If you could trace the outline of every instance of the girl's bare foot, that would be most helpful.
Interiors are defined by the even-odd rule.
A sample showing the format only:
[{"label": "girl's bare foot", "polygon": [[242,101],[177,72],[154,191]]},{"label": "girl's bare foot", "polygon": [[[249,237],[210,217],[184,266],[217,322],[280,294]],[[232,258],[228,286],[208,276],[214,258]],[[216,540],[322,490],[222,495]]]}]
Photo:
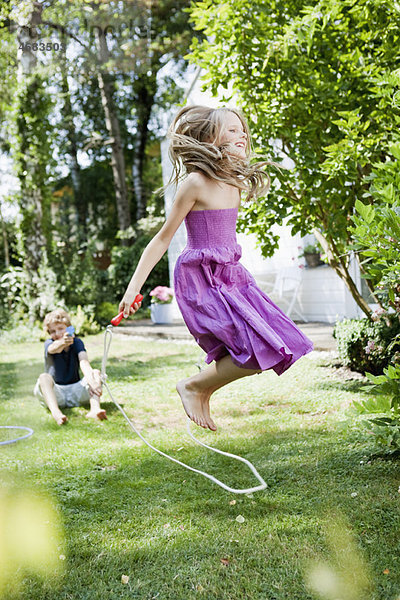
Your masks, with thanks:
[{"label": "girl's bare foot", "polygon": [[203,407],[202,394],[190,388],[189,379],[178,381],[176,388],[181,400],[186,413],[191,420],[198,425],[204,428],[208,428],[208,424],[203,412]]},{"label": "girl's bare foot", "polygon": [[212,393],[208,393],[208,394],[204,396],[202,400],[203,414],[208,426],[212,431],[216,431],[217,429],[216,425],[215,424],[210,415],[209,401],[211,394]]},{"label": "girl's bare foot", "polygon": [[92,409],[86,414],[86,418],[90,418],[102,420],[106,420],[107,419],[106,412],[104,409]]}]

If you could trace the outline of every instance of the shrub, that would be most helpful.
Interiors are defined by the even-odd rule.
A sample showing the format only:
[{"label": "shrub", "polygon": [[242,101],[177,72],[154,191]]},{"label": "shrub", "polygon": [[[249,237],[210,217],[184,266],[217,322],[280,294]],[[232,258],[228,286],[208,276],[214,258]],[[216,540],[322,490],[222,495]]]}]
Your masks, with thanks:
[{"label": "shrub", "polygon": [[[383,370],[383,374],[378,376],[367,373],[367,377],[373,385],[367,387],[370,389],[376,389],[378,395],[376,399],[359,402],[354,402],[352,410],[355,414],[363,416],[372,414],[375,416],[364,419],[363,423],[374,437],[376,442],[390,451],[395,451],[400,450],[400,352],[396,352],[393,358],[393,363]],[[400,334],[392,341],[392,348],[396,345],[400,345]]]},{"label": "shrub", "polygon": [[4,344],[11,343],[15,343],[16,340],[21,343],[30,342],[44,341],[48,336],[44,334],[43,326],[37,322],[33,324],[28,321],[28,319],[22,321],[11,317],[7,324],[7,329],[0,329],[0,341]]},{"label": "shrub", "polygon": [[[358,364],[372,383],[378,394],[376,399],[354,404],[354,410],[358,415],[375,414],[363,421],[378,444],[383,445],[390,450],[400,450],[400,296],[400,199],[400,142],[397,135],[396,143],[392,143],[388,149],[394,160],[389,157],[381,163],[375,163],[371,172],[364,180],[371,185],[363,196],[368,201],[367,205],[357,199],[355,206],[357,212],[351,217],[353,224],[350,228],[354,242],[353,247],[359,254],[363,265],[364,277],[368,280],[380,305],[375,313],[376,323],[367,323],[360,332],[354,331],[338,330],[338,344],[342,351],[342,357]],[[392,311],[389,318],[387,310]]]},{"label": "shrub", "polygon": [[368,372],[374,375],[380,375],[389,364],[393,356],[395,349],[391,343],[400,332],[400,321],[395,317],[390,317],[386,316],[376,321],[371,321],[367,319],[345,319],[336,323],[334,330],[334,336],[337,340],[338,351],[341,362],[353,370],[363,373]]},{"label": "shrub", "polygon": [[58,286],[62,300],[67,306],[90,305],[96,306],[109,299],[108,280],[107,272],[103,271],[96,267],[93,257],[94,249],[93,244],[89,244],[87,248],[81,249],[76,243],[68,246],[58,249],[53,260],[53,267],[57,277]]},{"label": "shrub", "polygon": [[112,318],[118,314],[118,304],[109,302],[103,302],[98,306],[96,307],[95,316],[97,322],[102,326],[106,327],[110,322]]},{"label": "shrub", "polygon": [[[49,265],[47,259],[43,258],[40,266],[37,272],[29,274],[22,267],[16,266],[11,267],[0,277],[0,295],[2,300],[3,308],[8,307],[9,315],[24,320],[28,315],[31,327],[35,319],[42,319],[46,313],[55,308],[60,302],[60,291],[56,279],[55,273]],[[14,320],[10,320],[10,326],[15,326]],[[8,322],[2,322],[2,326],[6,328]]]},{"label": "shrub", "polygon": [[72,325],[75,327],[75,332],[77,336],[82,336],[90,334],[95,334],[99,332],[101,328],[99,324],[95,321],[95,306],[89,305],[83,307],[79,305],[78,306],[68,311],[70,316]]},{"label": "shrub", "polygon": [[[144,249],[154,236],[155,231],[149,228],[145,230],[143,224],[143,229],[140,230],[135,242],[131,247],[114,247],[111,256],[111,264],[108,270],[110,286],[115,297],[119,301],[122,297],[142,254]],[[142,306],[147,307],[150,303],[150,291],[157,286],[162,285],[169,286],[169,271],[167,254],[166,252],[151,272],[144,285],[141,292],[144,297]],[[161,223],[156,223],[159,228]],[[145,222],[145,219],[140,220]]]},{"label": "shrub", "polygon": [[365,179],[365,183],[370,183],[369,190],[363,195],[371,203],[365,204],[358,199],[355,204],[356,213],[351,217],[353,224],[350,228],[354,241],[353,247],[359,254],[363,263],[364,277],[369,281],[382,307],[386,309],[390,308],[400,315],[400,284],[399,280],[400,266],[400,141],[391,145],[388,150],[394,159],[374,164],[372,172]]}]

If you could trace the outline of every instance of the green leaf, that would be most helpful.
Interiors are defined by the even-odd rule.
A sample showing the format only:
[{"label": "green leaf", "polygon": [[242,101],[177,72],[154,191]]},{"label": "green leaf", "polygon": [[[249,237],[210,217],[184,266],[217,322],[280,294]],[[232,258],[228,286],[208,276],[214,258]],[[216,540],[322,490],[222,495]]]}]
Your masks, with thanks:
[{"label": "green leaf", "polygon": [[375,212],[372,206],[363,204],[358,198],[355,202],[355,208],[368,224],[370,224],[373,220],[375,216]]},{"label": "green leaf", "polygon": [[396,159],[400,160],[400,142],[396,142],[398,143],[392,144],[389,147],[390,154],[391,153]]}]

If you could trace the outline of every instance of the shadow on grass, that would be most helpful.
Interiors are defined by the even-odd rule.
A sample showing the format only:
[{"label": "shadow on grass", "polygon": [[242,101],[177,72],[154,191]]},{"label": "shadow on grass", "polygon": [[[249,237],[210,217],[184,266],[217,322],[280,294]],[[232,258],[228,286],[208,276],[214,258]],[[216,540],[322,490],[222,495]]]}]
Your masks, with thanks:
[{"label": "shadow on grass", "polygon": [[372,453],[369,458],[372,461],[400,461],[400,449],[398,449],[391,452],[387,451],[377,452]]},{"label": "shadow on grass", "polygon": [[350,380],[340,381],[337,380],[333,381],[324,381],[317,383],[313,384],[316,389],[327,390],[340,390],[348,392],[361,393],[366,393],[371,394],[371,390],[367,390],[367,386],[371,384],[363,381],[354,380]]},{"label": "shadow on grass", "polygon": [[2,398],[7,400],[13,398],[16,394],[21,395],[33,395],[33,390],[38,376],[44,369],[43,361],[22,361],[20,362],[9,362],[5,364],[0,364],[0,393]]},{"label": "shadow on grass", "polygon": [[[116,430],[120,424],[113,423],[111,428],[99,427],[99,434],[86,453],[83,435],[81,441],[82,453],[74,451],[71,461],[51,465],[51,455],[45,468],[27,475],[34,481],[39,473],[62,510],[68,546],[69,575],[63,583],[62,590],[38,587],[38,593],[19,597],[44,600],[138,598],[145,599],[157,596],[164,599],[183,600],[197,596],[196,585],[201,585],[208,599],[287,599],[289,588],[291,600],[311,598],[302,584],[301,562],[322,548],[320,522],[333,506],[348,516],[356,532],[374,531],[377,515],[381,515],[380,534],[385,536],[389,553],[396,553],[398,542],[392,501],[388,491],[396,481],[397,474],[379,466],[360,465],[364,450],[350,445],[347,438],[321,428],[301,432],[294,428],[281,432],[262,431],[250,439],[244,434],[217,441],[216,445],[225,450],[240,454],[251,460],[268,483],[267,490],[249,497],[231,495],[196,473],[191,473],[153,452],[141,444],[132,446],[124,432]],[[196,468],[207,471],[233,487],[253,486],[257,483],[245,465],[192,445],[178,451],[180,439],[175,435],[157,442],[150,438],[154,445]],[[131,587],[121,587],[121,574],[131,574]],[[69,445],[69,430],[64,430],[57,438]],[[229,569],[220,564],[222,557],[229,557]],[[278,581],[284,581],[285,588],[279,592]],[[244,523],[236,522],[237,515],[243,515]],[[357,500],[350,496],[355,489],[358,493]],[[93,428],[87,428],[88,435],[93,436]]]},{"label": "shadow on grass", "polygon": [[[64,491],[73,487],[79,493],[74,502],[74,506],[112,512],[117,495],[120,503],[132,506],[144,504],[149,508],[160,501],[160,497],[171,495],[170,500],[179,504],[184,501],[182,497],[182,484],[186,489],[187,500],[196,502],[197,493],[220,510],[220,500],[228,497],[227,493],[199,475],[187,471],[147,448],[134,437],[135,445],[131,446],[129,433],[118,440],[114,433],[103,429],[104,436],[100,435],[98,439],[99,446],[95,459],[90,454],[71,461],[65,469],[60,468],[56,484],[56,493],[62,500]],[[340,450],[341,443],[336,434],[315,430],[300,438],[296,429],[285,432],[261,435],[251,441],[244,436],[236,436],[228,442],[224,440],[210,443],[226,451],[239,454],[249,459],[257,468],[268,483],[268,489],[255,497],[268,502],[271,493],[284,493],[288,504],[293,500],[303,502],[308,506],[316,501],[325,503],[330,490],[333,496],[343,489],[343,480],[352,476],[356,470],[362,480],[365,474],[366,480],[375,487],[379,496],[379,478],[370,481],[368,468],[360,468],[360,458],[365,456],[362,450],[346,447]],[[163,441],[155,441],[148,435],[150,442],[160,449],[192,467],[212,473],[216,477],[236,488],[258,485],[256,481],[246,466],[232,459],[218,455],[194,445],[183,447],[181,451],[177,451],[180,440],[175,438],[170,444]],[[195,508],[206,515],[209,509]],[[124,447],[118,447],[117,443],[122,443]]]},{"label": "shadow on grass", "polygon": [[0,397],[1,401],[7,400],[13,397],[15,393],[16,383],[16,372],[19,367],[16,363],[0,363]]},{"label": "shadow on grass", "polygon": [[[113,381],[140,381],[149,379],[154,380],[155,376],[159,372],[172,367],[179,370],[192,366],[195,371],[195,364],[182,352],[164,357],[158,357],[142,360],[134,360],[135,354],[126,356],[122,359],[112,359],[108,361],[107,373],[110,378],[110,387]],[[44,370],[44,364],[40,360],[0,363],[0,400],[7,401],[17,396],[33,396],[33,390],[38,377]],[[114,412],[114,404],[107,397],[106,404],[110,412]]]},{"label": "shadow on grass", "polygon": [[[70,419],[77,417],[79,419],[86,414],[89,409],[90,404],[86,404],[80,407],[66,408],[62,409],[64,414]],[[101,406],[106,412],[108,416],[115,415],[113,414],[119,413],[119,410],[111,400],[102,400],[108,396],[103,395],[101,401]],[[125,407],[123,403],[119,403],[121,407]],[[96,423],[99,422],[95,420],[92,422]]]},{"label": "shadow on grass", "polygon": [[180,353],[167,356],[150,358],[146,357],[142,360],[137,360],[137,355],[132,354],[119,359],[112,358],[108,360],[106,370],[110,379],[119,381],[136,379],[137,380],[154,379],[155,374],[165,369],[169,369],[172,367],[176,369],[192,368],[195,373],[196,367],[194,359],[188,359],[187,355]]}]

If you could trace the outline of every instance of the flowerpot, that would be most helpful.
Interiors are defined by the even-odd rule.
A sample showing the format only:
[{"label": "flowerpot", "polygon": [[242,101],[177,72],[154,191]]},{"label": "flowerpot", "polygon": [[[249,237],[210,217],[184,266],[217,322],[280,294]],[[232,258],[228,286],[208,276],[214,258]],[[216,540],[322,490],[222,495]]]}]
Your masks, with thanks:
[{"label": "flowerpot", "polygon": [[306,261],[307,266],[311,268],[314,268],[320,265],[320,253],[304,253],[304,257]]},{"label": "flowerpot", "polygon": [[167,324],[173,322],[173,308],[172,303],[164,303],[166,304],[158,303],[151,303],[151,319],[153,323],[158,324]]}]

